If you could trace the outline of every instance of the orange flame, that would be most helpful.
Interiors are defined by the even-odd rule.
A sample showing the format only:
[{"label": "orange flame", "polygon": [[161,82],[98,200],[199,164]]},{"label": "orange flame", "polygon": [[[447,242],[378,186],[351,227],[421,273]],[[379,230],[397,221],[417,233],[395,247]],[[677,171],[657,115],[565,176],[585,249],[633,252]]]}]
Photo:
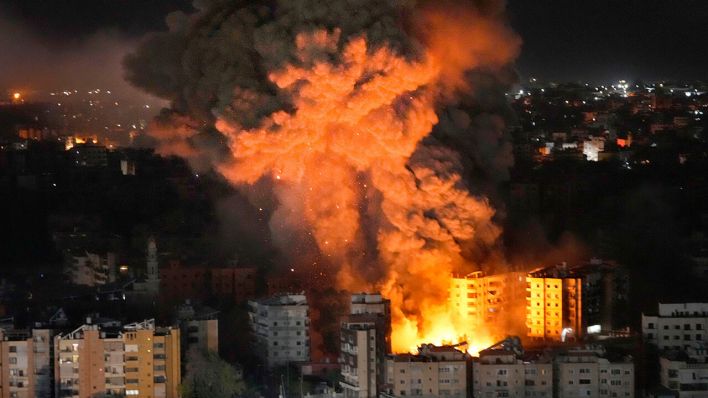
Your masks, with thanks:
[{"label": "orange flame", "polygon": [[[475,35],[457,43],[454,35],[443,41],[434,36],[428,43],[429,49],[417,60],[403,57],[386,47],[370,48],[362,36],[340,45],[340,33],[321,30],[297,36],[298,62],[271,73],[269,78],[278,88],[291,96],[294,111],[277,111],[266,118],[258,128],[246,129],[232,121],[221,118],[216,123],[217,129],[228,138],[235,161],[220,167],[220,171],[234,184],[252,184],[264,176],[274,179],[280,206],[271,222],[277,229],[295,225],[311,233],[321,252],[339,267],[337,277],[338,287],[350,290],[378,289],[391,300],[393,324],[392,343],[395,352],[413,351],[421,343],[456,343],[467,340],[471,353],[491,344],[494,338],[484,331],[469,330],[448,298],[452,273],[455,269],[471,267],[462,259],[460,242],[474,241],[492,244],[499,236],[499,228],[491,221],[494,211],[485,199],[472,196],[465,187],[459,174],[460,166],[456,153],[446,148],[418,145],[437,122],[435,102],[442,92],[460,84],[463,69],[483,65],[492,67],[508,63],[516,54],[518,42],[506,43],[506,28],[484,21],[468,31],[448,26],[439,33]],[[360,218],[364,212],[378,220],[375,235],[378,253],[377,263],[385,270],[377,279],[365,278],[359,270],[364,262],[364,232]],[[434,15],[429,22],[437,26],[442,20]],[[479,43],[466,47],[477,36]]]}]

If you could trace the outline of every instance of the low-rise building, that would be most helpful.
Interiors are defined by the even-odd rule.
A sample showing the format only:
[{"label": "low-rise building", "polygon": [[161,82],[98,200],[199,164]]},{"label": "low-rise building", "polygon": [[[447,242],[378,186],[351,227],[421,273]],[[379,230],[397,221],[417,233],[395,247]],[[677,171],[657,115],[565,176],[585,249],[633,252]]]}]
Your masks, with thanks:
[{"label": "low-rise building", "polygon": [[550,358],[540,355],[524,355],[520,345],[501,343],[480,352],[479,358],[473,361],[472,388],[474,397],[540,397],[553,398],[553,366]]},{"label": "low-rise building", "polygon": [[424,345],[419,348],[418,354],[400,354],[388,356],[385,362],[386,381],[381,395],[385,397],[402,397],[406,396],[429,397],[445,396],[462,398],[468,396],[468,356],[453,346],[442,346]]},{"label": "low-rise building", "polygon": [[624,397],[633,398],[635,393],[634,381],[635,377],[634,364],[630,357],[613,363],[606,358],[601,357],[600,353],[590,350],[572,350],[555,356],[554,361],[554,396],[566,398],[595,397]]}]

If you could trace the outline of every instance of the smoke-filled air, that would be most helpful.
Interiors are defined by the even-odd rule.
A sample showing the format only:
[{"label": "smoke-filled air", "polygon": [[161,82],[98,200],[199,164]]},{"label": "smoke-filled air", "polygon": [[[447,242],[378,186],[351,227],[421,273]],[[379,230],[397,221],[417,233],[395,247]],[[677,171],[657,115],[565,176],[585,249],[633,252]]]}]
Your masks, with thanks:
[{"label": "smoke-filled air", "polygon": [[151,34],[125,61],[126,76],[133,84],[172,103],[152,124],[150,132],[159,142],[158,152],[186,157],[197,168],[212,167],[241,190],[265,183],[277,206],[269,212],[271,233],[288,260],[301,268],[302,246],[291,241],[312,242],[311,249],[339,290],[380,292],[391,300],[394,352],[410,351],[421,343],[492,342],[488,331],[468,330],[447,298],[452,274],[479,270],[483,262],[502,261],[497,249],[500,230],[495,221],[495,210],[475,181],[492,181],[511,164],[503,117],[503,83],[521,43],[504,21],[504,5],[493,1],[464,2],[372,0],[338,0],[222,1],[212,0],[195,3],[196,13],[168,15],[169,31]]}]

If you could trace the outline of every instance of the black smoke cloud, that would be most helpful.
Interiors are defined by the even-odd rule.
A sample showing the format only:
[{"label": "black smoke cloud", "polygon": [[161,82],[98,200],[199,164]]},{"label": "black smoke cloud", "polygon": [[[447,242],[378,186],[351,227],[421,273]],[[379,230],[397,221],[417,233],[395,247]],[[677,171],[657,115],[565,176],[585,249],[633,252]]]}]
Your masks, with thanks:
[{"label": "black smoke cloud", "polygon": [[[218,165],[229,161],[230,152],[225,149],[225,142],[212,126],[218,117],[245,128],[257,127],[263,118],[277,110],[292,110],[290,99],[273,85],[267,74],[289,63],[299,62],[295,42],[298,34],[323,29],[341,31],[339,45],[343,46],[349,38],[365,35],[372,49],[384,44],[411,59],[420,56],[422,32],[412,31],[420,6],[462,4],[478,13],[503,18],[504,1],[434,2],[399,0],[284,0],[276,1],[201,0],[194,3],[195,14],[173,13],[167,17],[168,31],[147,34],[136,51],[124,58],[125,76],[129,82],[151,94],[170,101],[171,107],[161,115],[151,132],[163,145],[157,149],[166,154],[177,154],[190,160],[194,167],[201,168],[206,164]],[[440,122],[423,145],[449,147],[460,153],[466,176],[474,194],[492,196],[499,182],[508,178],[508,169],[513,163],[507,125],[512,115],[503,94],[517,78],[510,68],[493,71],[481,68],[468,72],[466,77],[472,89],[450,95],[438,111]],[[329,54],[313,54],[310,58],[333,57]],[[264,205],[270,212],[275,209]]]}]

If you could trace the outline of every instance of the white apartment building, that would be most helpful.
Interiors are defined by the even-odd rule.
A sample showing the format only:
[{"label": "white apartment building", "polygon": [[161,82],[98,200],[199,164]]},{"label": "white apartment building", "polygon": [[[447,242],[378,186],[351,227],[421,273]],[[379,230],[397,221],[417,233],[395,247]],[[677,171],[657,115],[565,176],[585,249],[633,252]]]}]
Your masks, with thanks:
[{"label": "white apartment building", "polygon": [[554,382],[555,396],[566,398],[595,397],[604,398],[616,397],[633,398],[635,394],[634,379],[634,364],[631,359],[627,358],[621,362],[611,362],[607,359],[600,357],[597,352],[584,350],[573,350],[554,357]]},{"label": "white apartment building", "polygon": [[663,350],[686,350],[690,348],[699,349],[706,349],[708,322],[708,303],[691,303],[665,304],[659,303],[657,315],[642,314],[642,331],[645,341],[652,344]]},{"label": "white apartment building", "polygon": [[261,358],[270,367],[284,366],[291,362],[306,362],[310,360],[309,321],[308,306],[306,296],[302,294],[284,294],[261,300],[249,301],[250,311],[249,316],[257,347],[257,352]]},{"label": "white apartment building", "polygon": [[524,358],[517,352],[504,348],[495,348],[481,351],[479,358],[473,362],[472,387],[474,397],[508,397],[513,398],[530,397],[553,398],[553,366],[550,359],[544,357]]},{"label": "white apartment building", "polygon": [[442,346],[424,345],[419,348],[419,354],[398,354],[387,357],[385,362],[386,382],[381,397],[398,397],[413,396],[425,398],[442,396],[460,398],[467,397],[467,355],[452,346]]},{"label": "white apartment building", "polygon": [[689,357],[685,352],[675,352],[666,353],[660,358],[661,372],[661,384],[677,393],[679,398],[689,398],[708,397],[708,362],[705,361],[699,362]]},{"label": "white apartment building", "polygon": [[390,302],[378,294],[371,294],[362,293],[352,295],[351,300],[350,315],[342,322],[340,331],[341,351],[339,360],[341,367],[342,379],[339,383],[345,398],[363,398],[376,397],[384,382],[384,363],[385,355],[390,353]]}]

